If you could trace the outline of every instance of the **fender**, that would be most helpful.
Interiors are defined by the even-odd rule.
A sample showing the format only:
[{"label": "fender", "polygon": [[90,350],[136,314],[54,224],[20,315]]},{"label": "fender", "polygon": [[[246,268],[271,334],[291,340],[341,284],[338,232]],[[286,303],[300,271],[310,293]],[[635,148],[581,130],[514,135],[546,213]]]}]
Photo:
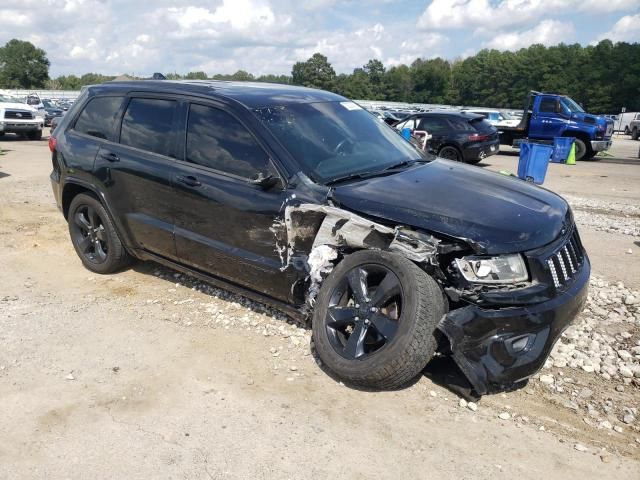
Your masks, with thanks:
[{"label": "fender", "polygon": [[121,241],[132,255],[137,256],[129,235],[122,223],[119,216],[115,214],[111,207],[107,197],[101,189],[95,184],[84,179],[73,176],[66,176],[61,180],[62,186],[61,204],[64,218],[68,220],[68,206],[65,206],[65,194],[69,188],[80,187],[93,193],[99,200],[114,224]]}]

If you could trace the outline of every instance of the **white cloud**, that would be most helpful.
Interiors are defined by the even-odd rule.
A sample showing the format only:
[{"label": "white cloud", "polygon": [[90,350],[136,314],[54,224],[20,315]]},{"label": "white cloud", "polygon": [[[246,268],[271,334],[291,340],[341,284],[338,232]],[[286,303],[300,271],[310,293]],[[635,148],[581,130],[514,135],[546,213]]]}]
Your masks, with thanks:
[{"label": "white cloud", "polygon": [[609,39],[613,41],[618,41],[637,42],[640,38],[640,14],[628,15],[624,16],[617,21],[609,31],[599,37],[599,40],[605,39]]},{"label": "white cloud", "polygon": [[498,34],[483,44],[484,47],[502,50],[516,50],[533,44],[554,45],[561,42],[566,41],[571,38],[574,31],[573,23],[553,20],[544,20],[531,29],[517,32],[510,32]]},{"label": "white cloud", "polygon": [[496,2],[488,0],[432,0],[418,20],[418,27],[425,29],[443,29],[477,27],[483,27],[487,29],[511,26],[522,25],[544,17],[577,10],[593,14],[617,11],[637,7],[637,0],[500,0]]}]

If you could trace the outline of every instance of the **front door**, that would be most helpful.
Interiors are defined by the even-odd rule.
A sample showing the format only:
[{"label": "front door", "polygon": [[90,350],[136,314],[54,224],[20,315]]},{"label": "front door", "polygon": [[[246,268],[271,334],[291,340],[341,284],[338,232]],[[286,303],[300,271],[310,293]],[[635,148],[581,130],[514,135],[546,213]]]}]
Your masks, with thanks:
[{"label": "front door", "polygon": [[245,126],[225,110],[205,104],[192,103],[188,107],[184,160],[178,163],[179,172],[174,179],[174,188],[177,194],[175,232],[177,254],[181,261],[192,267],[286,301],[290,295],[291,280],[282,271],[282,258],[277,248],[273,228],[276,221],[281,220],[281,208],[286,197],[281,182],[269,188],[259,186],[251,181],[261,176],[278,178],[278,173],[265,150]]}]

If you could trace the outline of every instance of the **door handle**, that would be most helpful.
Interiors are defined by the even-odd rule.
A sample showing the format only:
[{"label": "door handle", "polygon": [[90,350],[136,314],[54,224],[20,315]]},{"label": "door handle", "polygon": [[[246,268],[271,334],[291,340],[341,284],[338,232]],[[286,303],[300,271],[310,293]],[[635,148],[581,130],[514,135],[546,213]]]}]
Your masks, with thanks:
[{"label": "door handle", "polygon": [[118,155],[114,153],[110,152],[102,152],[100,155],[101,158],[107,161],[112,162],[118,162],[120,159]]},{"label": "door handle", "polygon": [[179,175],[175,178],[178,182],[190,187],[197,187],[201,185],[201,183],[197,178],[197,177],[190,175]]}]

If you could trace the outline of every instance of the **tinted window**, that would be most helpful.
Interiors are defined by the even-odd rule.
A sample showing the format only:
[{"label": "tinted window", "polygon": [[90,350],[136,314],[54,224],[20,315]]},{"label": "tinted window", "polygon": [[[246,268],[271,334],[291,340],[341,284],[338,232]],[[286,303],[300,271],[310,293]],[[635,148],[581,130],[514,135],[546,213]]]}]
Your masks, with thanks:
[{"label": "tinted window", "polygon": [[498,130],[490,123],[490,122],[482,118],[472,119],[467,121],[467,130],[471,129],[483,133],[492,133]]},{"label": "tinted window", "polygon": [[450,128],[446,123],[445,119],[441,118],[429,117],[425,117],[421,119],[419,129],[422,130],[426,130],[430,135],[437,134],[445,134]]},{"label": "tinted window", "polygon": [[186,154],[187,161],[208,167],[223,172],[247,178],[253,179],[257,177],[259,173],[266,173],[269,166],[269,157],[246,128],[233,117],[224,111],[215,108],[199,105],[191,105],[188,120]]},{"label": "tinted window", "polygon": [[175,156],[175,132],[172,125],[177,111],[177,102],[169,100],[134,98],[129,103],[122,123],[120,143],[151,152],[167,156]]},{"label": "tinted window", "polygon": [[545,97],[541,100],[539,110],[541,112],[555,112],[556,106],[556,100],[553,98],[549,97]]},{"label": "tinted window", "polygon": [[[455,117],[451,116],[453,117],[448,117],[447,121],[451,126],[451,128],[457,132],[463,131],[467,131],[474,130],[470,123],[470,120],[466,117]],[[480,121],[488,123],[483,117],[475,117]]]},{"label": "tinted window", "polygon": [[118,112],[124,97],[96,97],[89,101],[76,121],[74,129],[78,132],[92,136],[113,141],[115,128],[114,127],[117,121]]}]

